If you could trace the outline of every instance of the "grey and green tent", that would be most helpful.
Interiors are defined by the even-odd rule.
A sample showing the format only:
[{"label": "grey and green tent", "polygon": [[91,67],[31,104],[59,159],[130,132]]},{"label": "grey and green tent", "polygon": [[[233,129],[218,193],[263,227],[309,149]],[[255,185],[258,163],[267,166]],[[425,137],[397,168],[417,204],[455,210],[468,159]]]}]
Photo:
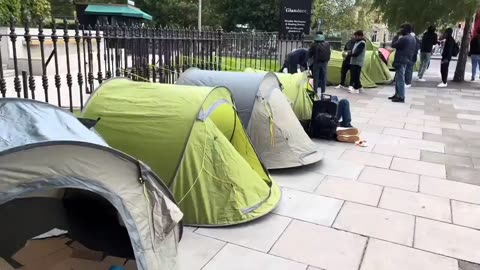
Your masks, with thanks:
[{"label": "grey and green tent", "polygon": [[[306,71],[301,73],[290,74],[286,73],[275,73],[279,80],[280,80],[283,92],[288,99],[290,103],[295,114],[300,121],[310,121],[312,116],[313,100],[309,97],[308,84],[309,80]],[[261,73],[265,74],[268,71],[254,70],[256,69],[247,68],[244,72],[255,73]]]},{"label": "grey and green tent", "polygon": [[257,73],[206,71],[194,68],[190,68],[177,79],[177,85],[190,85],[214,87],[218,86],[227,87],[232,93],[242,122],[255,148],[261,159],[268,169],[279,169],[303,166],[317,162],[323,158],[323,154],[307,135],[294,113],[289,102],[281,90],[280,82],[274,73],[261,74]]},{"label": "grey and green tent", "polygon": [[[64,192],[75,190],[92,194],[108,202],[120,219],[118,226],[126,227],[130,243],[137,262],[137,268],[143,270],[166,269],[176,270],[177,244],[181,234],[180,222],[182,214],[174,202],[173,197],[156,175],[143,163],[108,146],[102,138],[82,125],[73,115],[55,106],[31,100],[2,98],[0,102],[0,183],[0,205],[9,205],[10,208],[20,210],[17,206],[26,200],[38,197],[49,198],[53,200],[62,200]],[[32,233],[46,221],[39,219],[32,223],[18,224],[19,228],[28,229]],[[18,240],[17,236],[8,236],[9,241],[2,241],[2,248],[10,241]],[[81,221],[92,223],[95,229],[96,219]],[[59,211],[57,215],[69,215]],[[42,231],[30,236],[35,236],[46,231]],[[13,215],[7,218],[11,221]],[[29,217],[23,217],[26,222]],[[67,217],[55,217],[59,219]]]},{"label": "grey and green tent", "polygon": [[222,226],[233,225],[250,221],[265,215],[275,208],[281,198],[280,190],[260,161],[241,123],[236,111],[230,91],[223,87],[198,87],[134,82],[126,79],[118,78],[103,83],[91,96],[82,113],[83,118],[94,119],[101,118],[95,128],[110,145],[146,162],[161,178],[172,191],[184,216],[184,222],[191,225],[204,226]]}]

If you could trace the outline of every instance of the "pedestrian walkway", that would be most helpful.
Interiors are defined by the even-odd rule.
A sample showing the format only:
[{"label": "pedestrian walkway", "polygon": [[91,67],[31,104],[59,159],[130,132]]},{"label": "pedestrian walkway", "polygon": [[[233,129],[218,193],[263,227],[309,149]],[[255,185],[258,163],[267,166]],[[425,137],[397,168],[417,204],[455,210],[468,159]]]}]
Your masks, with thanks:
[{"label": "pedestrian walkway", "polygon": [[365,148],[329,141],[315,141],[325,152],[325,159],[319,164],[304,168],[271,172],[282,187],[283,197],[280,205],[274,212],[255,222],[229,228],[187,228],[180,246],[180,270],[359,270],[438,270],[479,269],[480,255],[480,90],[416,88],[408,89],[406,104],[394,104],[387,99],[394,91],[392,85],[355,95],[331,89],[327,90],[351,101],[354,125],[362,129],[362,138],[368,141],[369,146]]}]

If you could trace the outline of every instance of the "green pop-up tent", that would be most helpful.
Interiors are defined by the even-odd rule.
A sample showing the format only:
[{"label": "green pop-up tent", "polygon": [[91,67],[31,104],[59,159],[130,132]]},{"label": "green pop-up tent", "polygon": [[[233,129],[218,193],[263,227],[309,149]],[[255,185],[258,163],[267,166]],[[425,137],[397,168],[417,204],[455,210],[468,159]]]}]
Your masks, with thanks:
[{"label": "green pop-up tent", "polygon": [[83,118],[94,119],[101,118],[95,128],[110,145],[144,161],[154,170],[172,191],[184,216],[184,222],[191,225],[204,226],[223,226],[237,224],[253,220],[266,214],[275,208],[280,198],[280,190],[260,161],[243,127],[236,111],[230,91],[223,87],[212,88],[135,82],[125,79],[113,79],[102,84],[89,99],[82,114]]},{"label": "green pop-up tent", "polygon": [[[308,76],[306,72],[302,73],[291,74],[285,73],[275,73],[282,85],[283,92],[288,99],[292,106],[293,111],[300,121],[306,121],[311,119],[312,113],[313,102],[308,93]],[[267,73],[267,71],[256,70],[251,68],[247,68],[244,72],[257,73]]]}]

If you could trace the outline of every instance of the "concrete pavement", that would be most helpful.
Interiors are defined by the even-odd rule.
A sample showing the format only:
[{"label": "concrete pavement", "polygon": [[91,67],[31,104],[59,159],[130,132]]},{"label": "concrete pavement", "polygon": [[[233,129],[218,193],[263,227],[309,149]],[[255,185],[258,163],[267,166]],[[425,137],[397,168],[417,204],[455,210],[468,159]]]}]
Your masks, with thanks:
[{"label": "concrete pavement", "polygon": [[386,98],[393,94],[393,86],[384,86],[355,96],[329,87],[328,91],[351,100],[354,124],[362,130],[362,138],[368,141],[369,147],[363,148],[332,141],[317,140],[316,144],[327,153],[324,161],[316,165],[298,169],[271,172],[274,178],[282,186],[283,198],[279,207],[267,217],[245,225],[228,228],[188,228],[180,247],[180,270],[231,270],[398,270],[434,270],[480,269],[480,198],[480,91],[469,89],[439,89],[428,87],[407,89],[407,104],[393,104]]}]

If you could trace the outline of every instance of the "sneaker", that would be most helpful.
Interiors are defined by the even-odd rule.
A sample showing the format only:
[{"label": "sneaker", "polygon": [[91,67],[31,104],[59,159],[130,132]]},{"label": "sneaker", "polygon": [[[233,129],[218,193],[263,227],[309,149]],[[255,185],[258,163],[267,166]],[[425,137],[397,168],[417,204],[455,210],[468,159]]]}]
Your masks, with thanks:
[{"label": "sneaker", "polygon": [[334,88],[336,89],[344,89],[345,87],[343,85],[339,84],[339,85]]},{"label": "sneaker", "polygon": [[352,89],[349,90],[349,93],[354,94],[359,94],[360,92],[360,90],[357,90],[352,88]]},{"label": "sneaker", "polygon": [[411,88],[412,85],[410,84],[406,84],[405,87],[406,89]]},{"label": "sneaker", "polygon": [[426,82],[426,79],[420,78],[418,78],[417,81],[420,82]]},{"label": "sneaker", "polygon": [[441,82],[443,83],[441,83],[436,87],[441,88],[445,88],[449,85],[448,84]]}]

